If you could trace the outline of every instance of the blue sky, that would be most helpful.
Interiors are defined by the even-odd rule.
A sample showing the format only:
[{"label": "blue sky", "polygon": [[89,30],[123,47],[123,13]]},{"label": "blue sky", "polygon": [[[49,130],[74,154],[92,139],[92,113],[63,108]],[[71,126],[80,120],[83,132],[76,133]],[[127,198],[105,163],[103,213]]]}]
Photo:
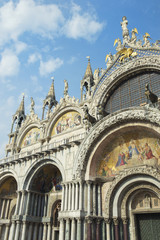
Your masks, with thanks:
[{"label": "blue sky", "polygon": [[22,98],[22,93],[25,93],[25,108],[26,114],[29,113],[30,105],[30,97],[33,97],[36,105],[35,108],[37,114],[41,117],[43,101],[45,98],[51,84],[51,77],[54,76],[55,80],[55,85],[56,97],[58,101],[63,97],[64,83],[64,79],[67,79],[69,86],[69,95],[78,98],[80,97],[80,82],[85,72],[87,64],[86,56],[90,56],[92,69],[98,68],[106,68],[105,59],[106,54],[110,52],[115,53],[116,51],[113,46],[114,40],[118,37],[122,39],[122,32],[120,23],[123,16],[126,16],[128,21],[128,29],[131,31],[135,26],[138,30],[138,39],[142,39],[143,34],[146,32],[150,33],[153,43],[160,38],[160,4],[159,0],[150,1],[148,0],[114,0],[110,1],[104,0],[83,0],[79,1],[61,0],[16,0],[10,1],[4,0],[0,0],[0,97],[1,101],[0,108],[0,158],[5,155],[4,149],[8,141],[8,134],[11,128],[12,116],[16,111]]}]

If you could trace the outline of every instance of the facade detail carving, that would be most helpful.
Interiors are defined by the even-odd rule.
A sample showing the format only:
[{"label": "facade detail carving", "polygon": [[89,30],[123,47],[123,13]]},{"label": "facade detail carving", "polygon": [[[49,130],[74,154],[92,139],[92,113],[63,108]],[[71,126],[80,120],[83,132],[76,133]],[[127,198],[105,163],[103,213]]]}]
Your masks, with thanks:
[{"label": "facade detail carving", "polygon": [[[114,42],[117,53],[113,55],[110,51],[106,56],[107,69],[97,68],[92,72],[91,61],[89,56],[85,72],[80,84],[81,100],[69,95],[68,81],[64,80],[63,96],[57,101],[54,86],[56,79],[52,78],[52,82],[47,95],[43,102],[42,119],[35,112],[35,103],[32,96],[29,114],[25,114],[25,100],[24,95],[13,119],[8,143],[6,147],[6,156],[0,160],[0,239],[11,240],[29,240],[33,239],[44,240],[120,240],[122,235],[124,240],[129,240],[141,239],[145,233],[139,222],[143,222],[146,230],[151,226],[154,230],[148,232],[150,239],[154,239],[154,234],[160,234],[156,221],[160,221],[159,215],[160,203],[160,82],[160,48],[159,41],[152,43],[149,33],[143,34],[143,39],[139,39],[137,27],[133,27],[131,32],[127,18],[123,17],[121,22],[122,38],[118,37]],[[135,230],[137,225],[140,231]],[[148,227],[145,222],[149,222]]]}]

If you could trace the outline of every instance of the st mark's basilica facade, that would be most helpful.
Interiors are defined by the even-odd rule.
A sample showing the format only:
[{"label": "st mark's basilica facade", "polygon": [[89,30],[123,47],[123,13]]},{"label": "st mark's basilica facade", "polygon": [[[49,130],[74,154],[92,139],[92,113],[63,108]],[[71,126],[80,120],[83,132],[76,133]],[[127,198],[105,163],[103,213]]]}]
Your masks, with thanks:
[{"label": "st mark's basilica facade", "polygon": [[34,109],[35,101],[31,97],[30,113],[26,115],[24,109],[24,96],[13,118],[8,144],[6,146],[6,157],[0,160],[0,240],[152,240],[160,240],[160,234],[160,117],[160,108],[159,104],[160,88],[160,48],[159,41],[152,43],[149,33],[143,33],[143,39],[138,39],[138,31],[135,27],[129,32],[127,18],[123,17],[121,22],[122,34],[122,39],[118,38],[113,42],[117,52],[113,56],[110,52],[106,57],[106,69],[92,71],[91,64],[89,58],[85,74],[81,82],[81,100],[68,96],[68,82],[64,80],[64,96],[57,102],[54,89],[54,79],[43,103],[43,110],[41,120],[36,114]]}]

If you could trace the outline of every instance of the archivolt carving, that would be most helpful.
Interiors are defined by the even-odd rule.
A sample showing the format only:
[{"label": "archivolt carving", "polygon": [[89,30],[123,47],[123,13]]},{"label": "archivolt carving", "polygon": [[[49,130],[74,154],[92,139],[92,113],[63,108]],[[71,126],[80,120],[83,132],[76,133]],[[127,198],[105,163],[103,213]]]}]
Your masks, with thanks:
[{"label": "archivolt carving", "polygon": [[129,61],[111,73],[111,75],[105,77],[105,74],[103,77],[104,79],[102,83],[95,89],[94,96],[95,101],[93,101],[92,111],[93,110],[94,112],[94,107],[99,104],[103,103],[104,99],[107,94],[107,92],[110,87],[110,85],[112,85],[119,81],[122,77],[129,75],[129,73],[131,73],[139,71],[145,69],[152,69],[159,70],[160,72],[160,56],[145,56],[147,57],[138,58],[131,61]]},{"label": "archivolt carving", "polygon": [[121,218],[127,217],[127,209],[126,211],[127,205],[127,201],[130,195],[137,190],[142,189],[150,190],[156,193],[156,196],[157,194],[159,198],[160,196],[160,189],[159,189],[156,187],[152,185],[146,184],[143,184],[139,185],[133,188],[127,192],[122,201],[121,206]]},{"label": "archivolt carving", "polygon": [[92,150],[92,146],[95,146],[95,142],[100,138],[102,138],[103,134],[108,130],[108,131],[112,128],[120,124],[130,122],[136,122],[137,124],[140,122],[146,122],[151,123],[155,125],[160,126],[160,111],[156,109],[152,108],[140,107],[136,107],[138,108],[132,108],[117,112],[106,117],[101,120],[96,124],[94,126],[90,131],[82,143],[75,159],[75,169],[73,169],[74,173],[74,175],[75,173],[77,178],[83,178],[85,173],[87,164],[89,157],[90,154]]},{"label": "archivolt carving", "polygon": [[134,175],[147,175],[153,177],[155,179],[156,179],[160,180],[160,170],[157,168],[152,166],[148,166],[144,165],[145,166],[140,166],[128,169],[124,169],[121,173],[120,171],[119,174],[118,173],[110,186],[109,190],[107,192],[105,200],[106,211],[105,214],[106,217],[109,217],[111,213],[110,204],[112,201],[113,203],[113,197],[114,193],[116,190],[118,186],[115,186],[123,180],[124,182],[125,180],[125,179]]}]

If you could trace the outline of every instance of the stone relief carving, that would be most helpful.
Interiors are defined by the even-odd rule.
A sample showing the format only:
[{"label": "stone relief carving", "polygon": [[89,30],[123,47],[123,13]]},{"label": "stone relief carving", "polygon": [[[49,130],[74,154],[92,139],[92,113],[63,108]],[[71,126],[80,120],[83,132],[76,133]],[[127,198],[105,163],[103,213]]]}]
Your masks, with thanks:
[{"label": "stone relief carving", "polygon": [[160,180],[160,171],[159,169],[152,166],[143,166],[139,167],[130,169],[126,169],[122,172],[116,176],[116,177],[113,181],[108,190],[106,194],[105,202],[106,210],[105,215],[106,217],[110,217],[111,212],[110,211],[110,203],[113,202],[112,195],[112,194],[115,190],[117,183],[123,179],[124,178],[132,176],[130,175],[139,174],[143,174],[151,176]]},{"label": "stone relief carving", "polygon": [[139,185],[134,187],[130,190],[127,192],[122,201],[121,208],[121,216],[123,217],[127,217],[127,207],[126,205],[128,197],[135,191],[138,190],[136,191],[143,189],[150,190],[158,194],[159,198],[160,196],[160,190],[156,187],[152,185],[146,184],[141,184]]}]

